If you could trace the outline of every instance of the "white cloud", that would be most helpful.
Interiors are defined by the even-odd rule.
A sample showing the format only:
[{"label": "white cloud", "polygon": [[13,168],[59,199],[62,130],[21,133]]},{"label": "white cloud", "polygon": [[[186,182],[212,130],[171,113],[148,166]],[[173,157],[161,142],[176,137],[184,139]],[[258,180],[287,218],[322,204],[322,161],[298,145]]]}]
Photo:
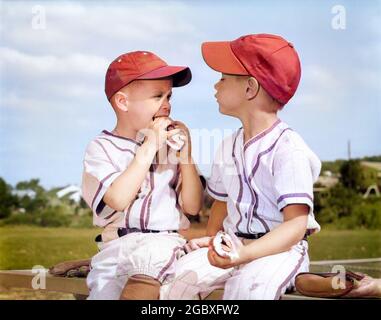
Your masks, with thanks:
[{"label": "white cloud", "polygon": [[15,49],[4,47],[0,47],[0,67],[4,81],[1,100],[3,105],[8,107],[25,108],[33,108],[42,110],[47,105],[56,105],[61,102],[66,102],[74,99],[79,102],[87,101],[90,99],[99,99],[103,94],[103,83],[104,75],[108,65],[108,61],[102,57],[77,53],[64,56],[44,55],[34,55],[21,52]]},{"label": "white cloud", "polygon": [[356,106],[350,103],[350,98],[354,95],[361,96],[368,95],[370,91],[377,92],[381,92],[381,69],[376,66],[372,69],[363,64],[359,65],[343,66],[338,66],[335,68],[329,68],[323,65],[308,65],[303,68],[303,72],[301,82],[295,97],[292,101],[297,105],[310,110],[322,111],[330,113],[336,113]]},{"label": "white cloud", "polygon": [[19,77],[24,76],[42,77],[53,76],[58,77],[73,74],[83,74],[87,76],[94,76],[104,73],[108,65],[108,61],[103,57],[74,53],[65,56],[43,55],[37,55],[27,54],[11,48],[4,47],[0,47],[0,67],[6,72],[5,76]]},{"label": "white cloud", "polygon": [[310,65],[303,68],[305,76],[305,80],[311,82],[315,85],[317,85],[323,89],[330,89],[335,90],[340,89],[340,81],[335,76],[332,71],[327,69],[322,66],[316,65]]},{"label": "white cloud", "polygon": [[[76,104],[101,102],[105,104],[103,88],[105,72],[111,60],[123,52],[140,49],[151,50],[161,55],[171,64],[187,65],[198,62],[199,50],[193,50],[199,46],[198,33],[195,26],[186,19],[191,7],[182,3],[169,2],[164,5],[158,2],[117,2],[112,4],[61,2],[3,2],[2,7],[2,39],[3,47],[0,47],[0,67],[2,75],[1,102],[8,107],[33,108],[46,111],[45,104],[67,103]],[[32,20],[35,15],[32,10],[36,4],[45,9],[46,17],[46,28],[42,30],[32,28]],[[173,43],[178,43],[173,51]]]},{"label": "white cloud", "polygon": [[332,71],[322,66],[316,65],[308,65],[303,68],[301,82],[294,100],[292,100],[292,103],[304,109],[320,111],[331,111],[341,107],[339,101],[342,97],[340,94],[344,90],[343,84],[340,80],[339,75],[335,75]]},{"label": "white cloud", "polygon": [[129,2],[117,2],[111,5],[90,2],[83,4],[73,2],[65,3],[50,2],[38,3],[46,10],[46,28],[42,30],[32,28],[32,20],[34,16],[32,9],[37,3],[30,2],[24,3],[13,3],[7,2],[3,4],[4,33],[3,34],[4,42],[16,47],[35,52],[69,53],[74,49],[83,51],[105,49],[120,45],[126,48],[131,48],[136,45],[152,45],[152,41],[168,42],[183,39],[185,34],[190,40],[198,33],[194,25],[188,23],[186,18],[189,12],[190,6],[182,3],[169,2],[163,5],[158,2],[149,3],[128,1]]}]

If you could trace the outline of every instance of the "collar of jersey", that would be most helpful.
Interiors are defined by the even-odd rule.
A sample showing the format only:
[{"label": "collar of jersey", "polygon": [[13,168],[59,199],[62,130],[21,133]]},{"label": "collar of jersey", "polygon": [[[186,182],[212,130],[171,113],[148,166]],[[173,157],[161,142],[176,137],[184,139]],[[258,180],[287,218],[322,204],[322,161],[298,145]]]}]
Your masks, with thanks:
[{"label": "collar of jersey", "polygon": [[141,146],[142,144],[142,143],[136,140],[124,137],[117,135],[114,134],[106,130],[103,130],[102,133],[108,136],[126,141],[130,142],[138,146]]},{"label": "collar of jersey", "polygon": [[[243,150],[246,151],[248,147],[253,144],[265,137],[267,135],[277,127],[282,121],[279,119],[278,119],[268,128],[251,138],[243,145]],[[242,141],[244,140],[243,127],[241,127]]]}]

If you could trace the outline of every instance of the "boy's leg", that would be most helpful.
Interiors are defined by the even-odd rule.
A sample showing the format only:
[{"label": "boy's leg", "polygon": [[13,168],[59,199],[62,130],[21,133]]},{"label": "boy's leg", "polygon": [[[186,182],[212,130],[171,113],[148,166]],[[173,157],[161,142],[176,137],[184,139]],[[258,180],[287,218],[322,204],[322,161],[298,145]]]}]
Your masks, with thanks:
[{"label": "boy's leg", "polygon": [[126,284],[121,293],[120,300],[158,300],[160,295],[160,285],[161,285],[159,281],[151,277],[144,275],[134,275],[129,278]]},{"label": "boy's leg", "polygon": [[173,281],[167,283],[161,287],[160,299],[165,300],[193,300],[203,298],[216,289],[223,288],[226,279],[230,277],[233,269],[226,270],[211,266],[207,257],[208,248],[200,248],[181,257],[176,264],[176,270]]},{"label": "boy's leg", "polygon": [[308,243],[303,240],[292,247],[289,251],[278,254],[265,257],[255,260],[235,270],[233,276],[227,280],[223,299],[230,300],[276,300],[280,299],[281,295],[285,293],[286,289],[293,287],[294,285],[295,276],[300,272],[304,272],[308,271],[309,264],[308,251]]},{"label": "boy's leg", "polygon": [[131,251],[130,241],[124,243],[120,250],[117,276],[127,276],[128,280],[121,293],[120,299],[127,300],[152,300],[159,299],[161,284],[167,282],[175,272],[175,264],[177,260],[183,253],[183,247],[186,241],[183,237],[177,234],[159,233],[161,234],[131,234],[136,243]]},{"label": "boy's leg", "polygon": [[91,261],[91,269],[86,279],[87,285],[90,291],[88,299],[91,300],[114,300],[118,299],[127,280],[127,276],[121,277],[116,277],[118,262],[118,256],[120,244],[120,239],[116,239],[104,245],[101,251],[94,256]]}]

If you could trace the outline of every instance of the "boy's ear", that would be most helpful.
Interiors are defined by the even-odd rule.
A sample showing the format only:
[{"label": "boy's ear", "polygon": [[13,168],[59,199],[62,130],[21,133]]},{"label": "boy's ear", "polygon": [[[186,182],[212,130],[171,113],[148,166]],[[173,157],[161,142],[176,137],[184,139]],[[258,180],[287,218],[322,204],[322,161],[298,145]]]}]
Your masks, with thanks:
[{"label": "boy's ear", "polygon": [[127,100],[127,95],[121,91],[118,91],[118,92],[114,94],[113,99],[112,97],[115,107],[117,108],[121,111],[123,112],[127,112],[128,111]]},{"label": "boy's ear", "polygon": [[260,86],[259,82],[253,77],[249,77],[247,81],[246,93],[246,97],[248,100],[252,100],[257,96],[259,92]]}]

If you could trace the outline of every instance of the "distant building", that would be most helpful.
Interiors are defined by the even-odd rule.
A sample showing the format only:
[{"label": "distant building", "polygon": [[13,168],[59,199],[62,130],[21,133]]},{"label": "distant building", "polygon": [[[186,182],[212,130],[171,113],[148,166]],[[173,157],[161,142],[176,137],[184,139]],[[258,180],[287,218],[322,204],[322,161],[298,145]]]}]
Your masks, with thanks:
[{"label": "distant building", "polygon": [[365,193],[364,192],[363,198],[367,198],[373,193],[376,197],[380,197],[380,193],[379,189],[377,185],[373,185],[369,186]]},{"label": "distant building", "polygon": [[34,199],[36,196],[36,192],[33,190],[28,189],[24,190],[12,190],[12,195],[13,195],[19,198],[22,198],[26,196],[32,199]]},{"label": "distant building", "polygon": [[339,178],[330,174],[332,175],[328,175],[320,176],[319,177],[316,183],[319,187],[324,188],[330,188],[337,184],[339,182]]},{"label": "distant building", "polygon": [[381,178],[381,162],[375,162],[365,161],[361,161],[361,165],[377,170],[377,177],[380,178]]},{"label": "distant building", "polygon": [[332,177],[333,175],[331,171],[329,170],[327,170],[323,172],[323,176],[328,177]]},{"label": "distant building", "polygon": [[81,199],[81,188],[75,185],[70,185],[58,191],[56,194],[58,198],[62,198],[66,196],[71,200],[72,200],[76,203],[79,203]]},{"label": "distant building", "polygon": [[366,191],[363,196],[363,198],[368,198],[370,194],[374,194],[376,197],[380,197],[380,192],[379,185],[381,185],[381,162],[380,162],[361,161],[361,165],[365,167],[367,167],[376,170],[377,174],[377,176],[374,180],[374,184],[369,185]]}]

